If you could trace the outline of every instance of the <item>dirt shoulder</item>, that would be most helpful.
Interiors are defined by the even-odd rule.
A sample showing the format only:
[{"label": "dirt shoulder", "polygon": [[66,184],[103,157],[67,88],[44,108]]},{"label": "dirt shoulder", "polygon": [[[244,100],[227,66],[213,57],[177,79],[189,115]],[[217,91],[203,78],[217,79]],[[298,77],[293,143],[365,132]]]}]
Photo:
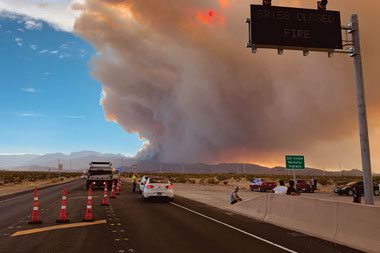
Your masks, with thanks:
[{"label": "dirt shoulder", "polygon": [[[223,209],[229,209],[231,206],[229,202],[229,198],[230,194],[234,188],[234,186],[209,185],[193,184],[175,183],[174,186],[175,194],[177,195],[216,207]],[[331,192],[326,192],[323,190],[320,192],[312,193],[308,193],[300,194],[304,197],[313,199],[317,199],[333,201],[341,202],[352,203],[353,198],[348,196],[339,196]],[[247,190],[248,189],[241,188],[239,192],[240,197],[245,201],[259,196],[266,193]],[[380,196],[375,196],[375,205],[380,205]],[[362,203],[364,203],[364,197],[362,197]]]},{"label": "dirt shoulder", "polygon": [[[230,205],[229,199],[231,191],[235,188],[231,186],[209,185],[191,184],[187,184],[175,183],[174,186],[175,194],[180,196],[213,206],[224,209]],[[252,198],[261,194],[261,193],[257,192],[253,192],[246,189],[241,189],[239,192],[239,196],[244,200]]]}]

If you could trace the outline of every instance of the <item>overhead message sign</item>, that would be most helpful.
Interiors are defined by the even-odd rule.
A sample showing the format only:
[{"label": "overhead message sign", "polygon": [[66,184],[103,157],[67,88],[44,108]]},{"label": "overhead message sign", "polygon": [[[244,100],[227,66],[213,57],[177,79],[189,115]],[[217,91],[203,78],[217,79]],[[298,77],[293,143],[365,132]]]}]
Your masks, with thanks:
[{"label": "overhead message sign", "polygon": [[305,163],[304,156],[300,156],[289,155],[285,156],[286,164],[286,169],[291,170],[301,170],[305,169]]},{"label": "overhead message sign", "polygon": [[308,9],[255,5],[251,5],[251,38],[252,46],[258,48],[310,49],[326,51],[343,48],[341,26],[340,13],[336,11],[321,11]]}]

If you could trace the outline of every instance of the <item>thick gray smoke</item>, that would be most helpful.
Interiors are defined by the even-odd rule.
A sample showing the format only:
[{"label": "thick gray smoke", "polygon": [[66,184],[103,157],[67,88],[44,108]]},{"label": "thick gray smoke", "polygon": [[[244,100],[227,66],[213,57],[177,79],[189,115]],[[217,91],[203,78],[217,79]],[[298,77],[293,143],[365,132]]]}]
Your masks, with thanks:
[{"label": "thick gray smoke", "polygon": [[[259,50],[258,54],[253,55],[244,47],[247,40],[247,28],[243,21],[249,16],[249,5],[253,1],[239,0],[117,0],[87,0],[82,6],[75,6],[83,11],[75,25],[75,32],[94,45],[98,53],[91,63],[93,76],[103,84],[104,95],[102,101],[107,119],[117,122],[128,132],[137,132],[140,137],[149,141],[137,155],[141,158],[159,158],[165,161],[187,162],[254,161],[266,164],[282,163],[283,155],[287,153],[302,153],[308,156],[310,163],[321,166],[320,159],[327,165],[336,163],[336,155],[350,166],[360,165],[359,149],[357,137],[357,119],[352,60],[348,56],[338,55],[331,59],[326,54],[314,53],[304,58],[300,52],[287,52],[281,57],[273,50]],[[365,5],[356,0],[345,0],[330,4],[328,8],[342,10],[343,23],[348,22],[349,15],[354,12],[359,13],[361,20],[370,126],[374,129],[379,125],[379,73],[376,62],[380,59],[376,46],[380,36],[372,29],[380,24],[376,10],[380,5],[376,0],[367,0]],[[302,2],[302,7],[315,8],[316,1],[273,1],[274,4],[295,6]],[[214,15],[207,15],[211,9]]]}]

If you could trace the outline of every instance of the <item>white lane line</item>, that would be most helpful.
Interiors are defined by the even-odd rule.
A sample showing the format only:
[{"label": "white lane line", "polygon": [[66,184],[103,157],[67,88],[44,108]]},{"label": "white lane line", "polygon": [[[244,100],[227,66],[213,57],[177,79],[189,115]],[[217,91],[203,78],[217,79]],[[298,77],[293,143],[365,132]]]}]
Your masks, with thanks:
[{"label": "white lane line", "polygon": [[237,231],[254,238],[281,249],[292,253],[297,253],[297,252],[282,246],[265,239],[262,238],[240,229],[228,224],[215,219],[198,212],[195,211],[180,205],[171,202],[170,204],[171,204],[178,207],[193,213],[210,220],[225,226]]},{"label": "white lane line", "polygon": [[20,196],[4,200],[0,201],[0,203],[6,202],[20,198],[30,195],[33,195],[33,191],[32,193],[25,194]]}]

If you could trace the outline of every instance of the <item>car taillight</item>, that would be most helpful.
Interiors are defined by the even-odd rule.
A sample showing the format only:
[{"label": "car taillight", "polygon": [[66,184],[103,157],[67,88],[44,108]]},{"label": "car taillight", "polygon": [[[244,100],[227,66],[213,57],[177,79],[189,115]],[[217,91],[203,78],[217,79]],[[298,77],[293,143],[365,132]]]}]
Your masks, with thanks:
[{"label": "car taillight", "polygon": [[167,185],[166,188],[169,189],[173,189],[173,185]]},{"label": "car taillight", "polygon": [[141,185],[145,185],[145,182],[141,182]]},{"label": "car taillight", "polygon": [[149,189],[151,189],[155,187],[152,185],[149,185],[145,186]]}]

